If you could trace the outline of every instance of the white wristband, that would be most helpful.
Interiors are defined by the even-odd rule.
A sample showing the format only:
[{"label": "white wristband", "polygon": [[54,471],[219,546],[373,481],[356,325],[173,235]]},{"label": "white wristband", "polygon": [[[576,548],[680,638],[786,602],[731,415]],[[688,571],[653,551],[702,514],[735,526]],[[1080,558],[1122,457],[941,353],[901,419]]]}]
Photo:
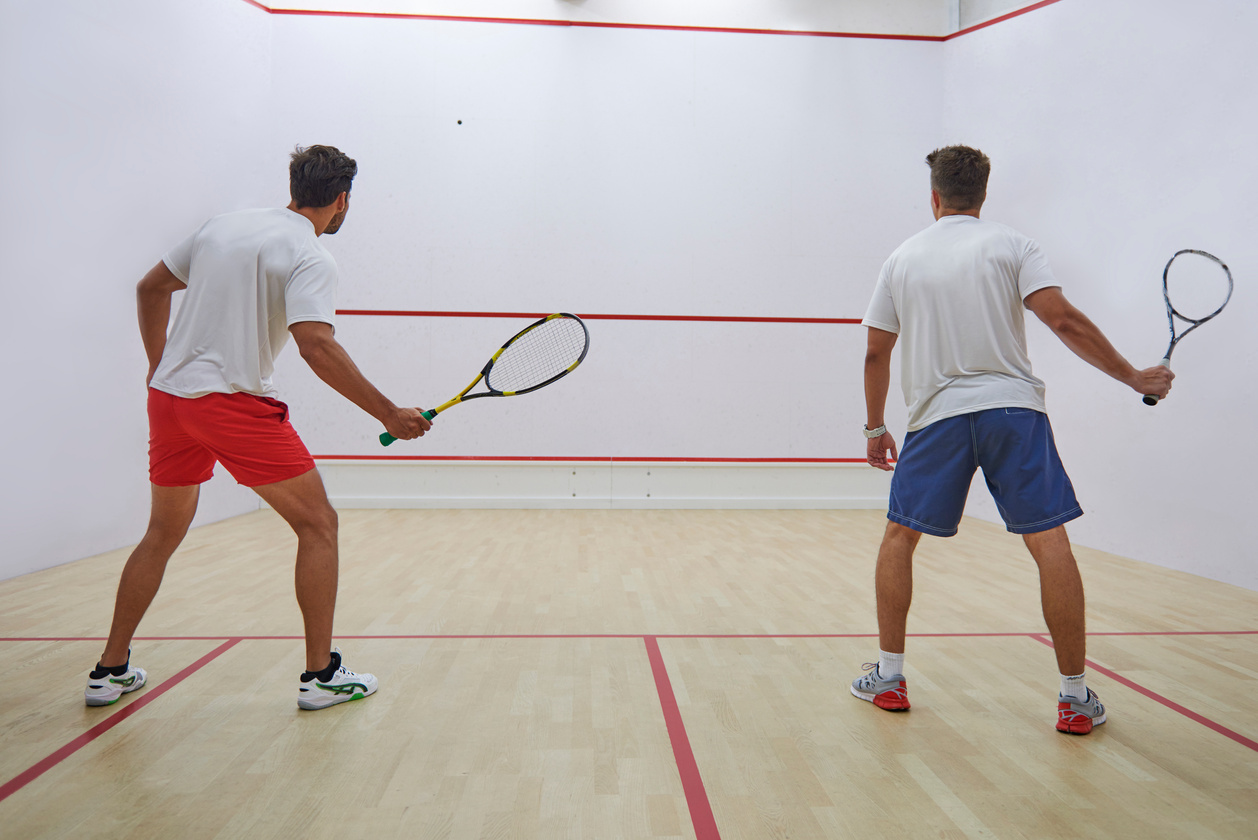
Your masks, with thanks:
[{"label": "white wristband", "polygon": [[887,432],[887,426],[884,424],[875,429],[871,430],[866,426],[862,427],[864,435],[866,439],[872,439],[880,437]]}]

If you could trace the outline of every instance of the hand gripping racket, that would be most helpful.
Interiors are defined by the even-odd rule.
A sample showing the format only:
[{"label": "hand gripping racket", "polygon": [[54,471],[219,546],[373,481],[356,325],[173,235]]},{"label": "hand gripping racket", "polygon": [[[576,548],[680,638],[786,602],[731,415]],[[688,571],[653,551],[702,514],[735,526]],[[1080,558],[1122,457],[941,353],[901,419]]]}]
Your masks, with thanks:
[{"label": "hand gripping racket", "polygon": [[[1184,249],[1175,253],[1165,267],[1163,274],[1163,290],[1171,338],[1168,348],[1160,364],[1169,368],[1171,355],[1179,341],[1198,327],[1218,315],[1228,303],[1233,289],[1233,280],[1229,269],[1218,257],[1200,250]],[[1176,296],[1181,299],[1181,305],[1195,312],[1204,312],[1221,297],[1222,301],[1215,309],[1202,317],[1192,317],[1181,312],[1171,301],[1172,264],[1183,255],[1191,255],[1200,259],[1189,258],[1181,261],[1176,267],[1175,280]],[[1143,397],[1145,405],[1156,405],[1161,397],[1150,394]],[[1176,317],[1191,326],[1176,336]],[[1226,283],[1226,293],[1222,294],[1224,278]]]},{"label": "hand gripping racket", "polygon": [[[512,337],[495,353],[472,382],[455,397],[435,408],[423,412],[423,418],[430,420],[437,414],[463,401],[480,397],[502,397],[528,393],[555,382],[576,368],[586,356],[589,343],[588,331],[580,318],[566,313],[556,313],[529,325]],[[387,446],[398,439],[386,432],[380,435],[381,444]],[[483,378],[487,391],[467,394]]]}]

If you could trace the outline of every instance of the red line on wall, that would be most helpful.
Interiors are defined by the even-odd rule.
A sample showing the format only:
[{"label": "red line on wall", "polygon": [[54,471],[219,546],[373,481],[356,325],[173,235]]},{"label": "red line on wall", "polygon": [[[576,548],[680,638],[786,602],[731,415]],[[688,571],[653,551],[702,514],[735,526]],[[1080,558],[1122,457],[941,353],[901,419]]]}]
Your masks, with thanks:
[{"label": "red line on wall", "polygon": [[0,801],[4,800],[46,772],[150,703],[241,641],[240,637],[233,637],[158,686],[149,689],[114,714],[0,786]]},{"label": "red line on wall", "polygon": [[560,19],[507,18],[325,10],[276,8],[266,6],[256,0],[244,0],[247,4],[273,15],[329,17],[476,23],[561,27],[667,31],[733,34],[783,35],[834,38],[934,42],[949,41],[1056,3],[1061,0],[1045,0],[945,36],[842,32],[837,31],[699,26],[583,21]]},{"label": "red line on wall", "polygon": [[[1112,679],[1119,683],[1192,720],[1254,751],[1258,751],[1258,742],[1253,740],[1191,710],[1125,677],[1090,660],[1085,660],[1087,667]],[[1031,638],[1053,648],[1051,640],[1037,634]]]},{"label": "red line on wall", "polygon": [[674,463],[809,464],[866,463],[865,458],[729,458],[707,457],[651,457],[645,456],[623,457],[591,456],[474,456],[440,455],[362,455],[327,454],[311,456],[317,460],[409,461],[461,461],[480,462],[484,461],[590,463]]},{"label": "red line on wall", "polygon": [[667,728],[695,832],[696,840],[719,840],[720,837],[702,779],[692,750],[660,650],[655,636],[645,636],[644,640]]},{"label": "red line on wall", "polygon": [[762,28],[719,27],[567,20],[555,19],[508,18],[349,11],[270,8],[252,0],[244,1],[273,15],[355,18],[501,24],[559,27],[668,31],[731,34],[789,35],[834,38],[937,42],[945,41],[947,36],[940,36],[773,29]]},{"label": "red line on wall", "polygon": [[[722,316],[603,314],[585,314],[577,313],[580,318],[588,320],[678,321],[693,322],[799,323],[810,324],[861,324],[860,318],[814,318],[792,317]],[[335,314],[353,316],[436,317],[463,318],[501,318],[538,319],[554,313],[541,313],[449,311],[342,309],[338,309]]]},{"label": "red line on wall", "polygon": [[948,41],[1026,14],[1056,3],[1061,0],[1042,0],[1042,1],[1026,7],[997,17],[946,36],[941,40]]}]

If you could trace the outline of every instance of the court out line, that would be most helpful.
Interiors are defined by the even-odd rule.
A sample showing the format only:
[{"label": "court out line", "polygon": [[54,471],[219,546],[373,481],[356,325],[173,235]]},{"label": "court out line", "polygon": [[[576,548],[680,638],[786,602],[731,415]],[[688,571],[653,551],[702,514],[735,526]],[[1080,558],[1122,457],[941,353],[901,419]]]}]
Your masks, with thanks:
[{"label": "court out line", "polygon": [[697,840],[719,840],[720,836],[706,791],[685,728],[656,637],[646,635],[643,639],[645,644],[666,725]]},{"label": "court out line", "polygon": [[[1258,742],[1230,729],[1163,696],[1089,659],[1084,659],[1088,668],[1107,677],[1204,726],[1254,751],[1258,751]],[[1053,648],[1051,639],[1035,634],[1029,637]]]},{"label": "court out line", "polygon": [[664,24],[608,22],[561,19],[508,18],[476,16],[457,16],[424,14],[281,8],[267,6],[257,0],[243,0],[249,5],[272,15],[381,19],[561,27],[665,31],[724,34],[783,35],[830,38],[933,42],[946,42],[1057,3],[1062,0],[1044,0],[947,35],[914,35],[883,33],[865,33],[825,30],[803,30]]},{"label": "court out line", "polygon": [[233,637],[159,685],[151,688],[104,720],[0,786],[0,802],[18,791],[126,719],[132,716],[172,688],[242,641],[240,637]]}]

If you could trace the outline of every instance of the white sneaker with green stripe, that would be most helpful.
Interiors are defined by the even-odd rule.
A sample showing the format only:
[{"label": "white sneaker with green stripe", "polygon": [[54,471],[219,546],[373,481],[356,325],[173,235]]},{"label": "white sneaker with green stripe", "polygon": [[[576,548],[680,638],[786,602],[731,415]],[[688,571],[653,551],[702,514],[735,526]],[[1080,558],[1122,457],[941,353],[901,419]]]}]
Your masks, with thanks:
[{"label": "white sneaker with green stripe", "polygon": [[98,663],[97,668],[90,673],[85,692],[85,703],[89,706],[101,706],[113,704],[119,700],[122,694],[137,690],[145,685],[148,676],[144,669],[130,666],[129,659],[122,674],[113,673],[116,669],[101,668]]},{"label": "white sneaker with green stripe", "polygon": [[300,678],[298,708],[305,710],[316,710],[342,703],[363,698],[376,692],[378,685],[376,677],[371,674],[358,674],[344,667],[339,649],[332,651],[332,658],[329,667],[332,673],[330,679],[321,679],[320,673],[304,672]]}]

